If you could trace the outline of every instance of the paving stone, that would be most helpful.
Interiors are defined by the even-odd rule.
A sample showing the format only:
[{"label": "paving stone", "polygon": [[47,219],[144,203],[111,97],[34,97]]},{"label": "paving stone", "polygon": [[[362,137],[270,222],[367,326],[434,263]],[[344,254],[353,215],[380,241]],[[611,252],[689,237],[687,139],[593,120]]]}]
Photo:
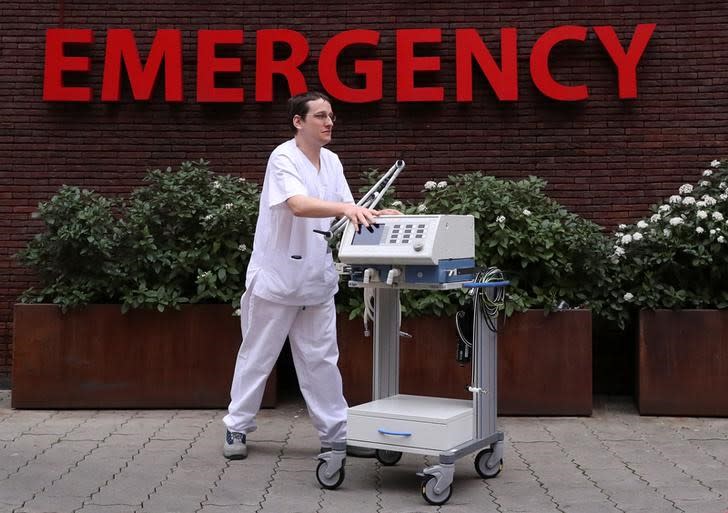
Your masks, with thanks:
[{"label": "paving stone", "polygon": [[78,497],[66,495],[62,496],[42,495],[29,501],[14,513],[49,513],[72,512],[82,507],[83,502],[83,497]]},{"label": "paving stone", "polygon": [[154,416],[148,417],[143,415],[144,412],[139,412],[135,417],[122,424],[116,432],[119,435],[140,435],[148,437],[152,436],[157,430],[160,430],[169,419],[164,417]]},{"label": "paving stone", "polygon": [[237,505],[225,505],[221,506],[208,504],[203,507],[198,513],[255,513],[258,511],[257,506]]},{"label": "paving stone", "polygon": [[518,418],[510,418],[502,423],[503,430],[507,432],[510,440],[518,442],[525,442],[552,441],[553,439],[538,421],[532,419]]},{"label": "paving stone", "polygon": [[617,507],[604,501],[596,501],[592,502],[564,502],[559,504],[559,509],[567,513],[621,513]]},{"label": "paving stone", "polygon": [[728,506],[728,419],[638,417],[631,401],[595,402],[595,414],[589,418],[500,418],[499,427],[505,434],[505,468],[495,479],[481,480],[475,471],[472,454],[457,461],[452,499],[439,509],[428,506],[420,494],[421,480],[414,473],[437,463],[437,458],[406,453],[395,467],[383,467],[374,459],[347,457],[346,478],[338,490],[322,490],[315,478],[318,437],[300,400],[258,414],[259,431],[249,435],[249,458],[232,462],[221,457],[225,410],[79,411],[12,411],[0,405],[0,502],[0,511],[33,513],[72,512],[83,505],[82,512],[190,512],[221,513],[288,512],[357,513],[471,512],[598,513],[621,511],[632,513],[662,513],[667,512],[724,513]]},{"label": "paving stone", "polygon": [[58,441],[58,437],[54,435],[21,435],[20,437],[7,446],[0,448],[0,480],[7,478],[10,474],[14,473],[21,467],[25,466],[30,461],[46,450]]},{"label": "paving stone", "polygon": [[274,470],[273,465],[250,464],[244,464],[247,460],[240,462],[233,462],[211,483],[206,495],[207,499],[202,503],[222,506],[239,505],[256,506],[261,502],[269,486]]},{"label": "paving stone", "polygon": [[263,502],[263,512],[317,512],[323,493],[316,480],[315,473],[311,471],[278,471],[274,476]]},{"label": "paving stone", "polygon": [[[703,502],[716,501],[720,499],[720,495],[706,487],[700,485],[696,483],[676,483],[675,485],[667,487],[658,487],[656,491],[676,503],[684,501],[693,502]],[[728,510],[728,501],[725,500],[727,508]]]},{"label": "paving stone", "polygon": [[191,441],[198,436],[201,431],[205,428],[211,419],[205,419],[190,417],[176,417],[167,423],[151,437],[156,440],[175,439],[182,439]]},{"label": "paving stone", "polygon": [[122,424],[131,418],[131,414],[123,414],[113,416],[105,415],[101,416],[97,415],[89,419],[71,432],[62,437],[66,440],[95,440],[100,441],[106,438],[119,429]]},{"label": "paving stone", "polygon": [[133,509],[133,505],[129,504],[101,505],[97,504],[87,504],[80,510],[76,513],[130,513]]},{"label": "paving stone", "polygon": [[680,509],[686,513],[723,513],[728,511],[728,501],[724,500],[719,500],[717,501],[676,501],[676,504]]},{"label": "paving stone", "polygon": [[535,480],[529,483],[512,483],[502,482],[497,478],[488,481],[488,485],[495,495],[495,500],[505,511],[520,512],[530,511],[533,512],[541,512],[556,511],[556,505],[546,491]]},{"label": "paving stone", "polygon": [[607,496],[602,491],[586,480],[578,481],[569,480],[568,482],[559,482],[555,485],[551,484],[547,485],[548,494],[552,496],[558,504],[570,504],[582,502],[608,502]]},{"label": "paving stone", "polygon": [[378,511],[378,503],[377,488],[380,477],[377,466],[350,465],[347,460],[345,479],[340,488],[333,490],[322,490],[321,501],[321,513],[366,513]]},{"label": "paving stone", "polygon": [[590,469],[586,472],[590,479],[596,483],[600,488],[612,490],[635,489],[641,490],[649,487],[646,482],[639,480],[641,479],[624,466],[621,468],[597,469]]},{"label": "paving stone", "polygon": [[635,488],[633,489],[607,490],[612,500],[622,509],[626,511],[645,510],[656,512],[670,511],[675,510],[673,503],[654,490],[647,488]]},{"label": "paving stone", "polygon": [[42,411],[17,411],[5,410],[8,412],[7,417],[0,424],[0,441],[9,441],[14,440],[24,433],[28,432],[38,424],[46,420],[54,414],[54,412]]}]

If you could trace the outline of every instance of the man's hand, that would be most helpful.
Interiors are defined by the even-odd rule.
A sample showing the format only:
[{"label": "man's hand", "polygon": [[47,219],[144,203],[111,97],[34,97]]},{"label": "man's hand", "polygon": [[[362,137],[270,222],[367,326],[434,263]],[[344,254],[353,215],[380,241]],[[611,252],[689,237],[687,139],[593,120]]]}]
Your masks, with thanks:
[{"label": "man's hand", "polygon": [[380,211],[375,210],[355,205],[349,205],[344,211],[344,215],[357,227],[361,224],[365,227],[369,227],[369,225],[375,223],[374,218],[380,214]]}]

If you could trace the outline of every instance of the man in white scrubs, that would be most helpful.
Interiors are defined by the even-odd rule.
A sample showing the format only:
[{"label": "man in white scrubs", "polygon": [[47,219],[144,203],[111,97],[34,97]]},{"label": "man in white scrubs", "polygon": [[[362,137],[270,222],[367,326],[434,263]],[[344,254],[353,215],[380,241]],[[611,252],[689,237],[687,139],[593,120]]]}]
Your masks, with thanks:
[{"label": "man in white scrubs", "polygon": [[351,222],[368,227],[379,214],[399,214],[391,209],[378,211],[355,205],[338,156],[323,147],[330,142],[335,119],[329,99],[321,93],[309,92],[289,99],[289,118],[294,137],[280,145],[270,155],[262,189],[253,250],[246,277],[246,290],[241,299],[241,325],[243,341],[238,353],[231,391],[231,401],[224,422],[227,428],[223,454],[228,459],[241,459],[247,457],[246,436],[256,429],[255,417],[260,407],[266,381],[288,336],[299,383],[312,421],[319,435],[322,449],[345,444],[347,404],[343,396],[341,376],[337,364],[339,356],[336,335],[334,295],[338,290],[338,278],[326,239],[313,230],[327,231],[334,217],[346,216]]}]

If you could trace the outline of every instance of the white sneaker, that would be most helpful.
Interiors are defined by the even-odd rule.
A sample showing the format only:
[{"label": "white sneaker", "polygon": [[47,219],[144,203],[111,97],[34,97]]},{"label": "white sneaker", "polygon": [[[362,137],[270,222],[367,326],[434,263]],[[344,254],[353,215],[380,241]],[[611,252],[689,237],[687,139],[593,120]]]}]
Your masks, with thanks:
[{"label": "white sneaker", "polygon": [[246,435],[244,433],[232,432],[227,429],[225,442],[223,448],[223,454],[225,458],[233,460],[240,459],[245,459],[247,456]]}]

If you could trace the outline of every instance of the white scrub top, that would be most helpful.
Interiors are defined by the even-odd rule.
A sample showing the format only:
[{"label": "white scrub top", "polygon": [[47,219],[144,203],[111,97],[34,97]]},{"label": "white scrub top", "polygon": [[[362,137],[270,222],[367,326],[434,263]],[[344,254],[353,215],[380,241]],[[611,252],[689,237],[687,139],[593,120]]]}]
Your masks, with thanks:
[{"label": "white scrub top", "polygon": [[343,167],[337,155],[322,147],[320,157],[320,171],[316,168],[296,145],[294,138],[276,147],[268,161],[261,195],[253,249],[246,277],[246,287],[250,287],[255,276],[254,294],[275,303],[290,305],[313,305],[327,302],[338,290],[338,278],[326,239],[312,230],[329,230],[332,218],[317,218],[295,217],[285,201],[295,195],[304,195],[324,200],[354,203],[353,198],[343,173]]}]

